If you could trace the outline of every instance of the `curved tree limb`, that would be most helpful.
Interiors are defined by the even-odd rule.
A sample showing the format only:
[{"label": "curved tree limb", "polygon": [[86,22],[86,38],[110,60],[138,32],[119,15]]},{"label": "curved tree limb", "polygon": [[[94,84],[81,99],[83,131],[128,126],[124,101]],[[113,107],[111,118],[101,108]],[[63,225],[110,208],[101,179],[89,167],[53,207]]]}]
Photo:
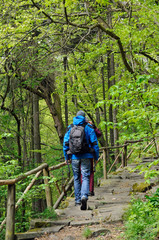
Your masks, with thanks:
[{"label": "curved tree limb", "polygon": [[38,90],[26,85],[27,84],[23,84],[23,88],[29,91],[30,92],[34,93],[35,94],[44,99],[47,97],[42,93],[38,91]]},{"label": "curved tree limb", "polygon": [[159,61],[158,61],[151,56],[146,52],[142,51],[138,51],[140,52],[138,53],[143,55],[154,62],[159,64]]},{"label": "curved tree limb", "polygon": [[102,23],[99,22],[98,27],[104,32],[112,38],[117,41],[119,47],[123,62],[128,71],[132,74],[134,74],[134,71],[133,70],[127,61],[125,51],[124,51],[122,43],[120,39],[116,34],[109,30],[104,27]]}]

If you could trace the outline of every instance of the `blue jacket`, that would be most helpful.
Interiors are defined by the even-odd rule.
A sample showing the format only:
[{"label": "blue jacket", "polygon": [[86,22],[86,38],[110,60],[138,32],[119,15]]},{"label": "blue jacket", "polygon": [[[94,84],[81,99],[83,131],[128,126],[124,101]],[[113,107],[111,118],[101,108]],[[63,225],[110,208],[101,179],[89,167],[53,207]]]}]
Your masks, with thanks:
[{"label": "blue jacket", "polygon": [[[79,154],[77,155],[72,154],[71,156],[71,159],[80,159],[93,158],[96,160],[98,160],[99,156],[99,149],[97,137],[93,128],[91,124],[87,123],[87,124],[85,127],[85,136],[86,140],[89,145],[89,147],[94,149],[94,151],[92,154],[91,152]],[[69,149],[69,137],[71,129],[71,125],[69,125],[67,129],[67,131],[64,137],[63,145],[63,149],[65,160],[68,160],[70,157],[67,153],[67,152]],[[73,124],[76,125],[83,125],[85,122],[85,117],[81,116],[77,116],[73,118]]]}]

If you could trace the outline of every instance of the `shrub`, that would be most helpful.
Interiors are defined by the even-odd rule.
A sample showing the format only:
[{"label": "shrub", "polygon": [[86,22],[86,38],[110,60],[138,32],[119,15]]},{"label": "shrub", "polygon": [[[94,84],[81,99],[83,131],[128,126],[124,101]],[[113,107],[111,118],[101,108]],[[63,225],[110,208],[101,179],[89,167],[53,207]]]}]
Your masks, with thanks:
[{"label": "shrub", "polygon": [[43,219],[49,219],[56,220],[58,218],[56,213],[54,209],[50,207],[51,208],[46,208],[42,213],[38,213],[36,217],[41,217]]},{"label": "shrub", "polygon": [[88,238],[92,236],[92,230],[91,232],[90,228],[86,227],[84,230],[83,235],[85,238]]},{"label": "shrub", "polygon": [[143,201],[139,199],[133,199],[130,206],[129,207],[125,213],[124,218],[125,231],[123,235],[125,240],[142,240],[140,239],[149,240],[154,240],[157,235],[159,231],[159,213],[158,206],[159,200],[158,196],[159,190],[157,190],[155,194],[154,193],[152,197],[147,197],[147,201]]}]

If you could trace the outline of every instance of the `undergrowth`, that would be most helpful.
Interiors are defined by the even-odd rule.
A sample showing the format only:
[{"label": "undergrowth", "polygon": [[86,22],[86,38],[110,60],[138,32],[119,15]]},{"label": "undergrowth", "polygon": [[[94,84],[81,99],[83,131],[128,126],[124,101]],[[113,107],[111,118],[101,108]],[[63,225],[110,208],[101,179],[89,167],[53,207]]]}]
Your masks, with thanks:
[{"label": "undergrowth", "polygon": [[129,240],[155,240],[156,237],[159,232],[159,187],[156,192],[151,196],[146,196],[146,200],[144,201],[140,199],[133,199],[124,216],[124,221],[125,231],[122,235],[122,239]]},{"label": "undergrowth", "polygon": [[83,235],[86,239],[90,238],[92,234],[92,230],[91,232],[90,228],[86,227],[84,230]]},{"label": "undergrowth", "polygon": [[46,208],[42,213],[38,213],[36,217],[39,217],[43,219],[48,219],[57,220],[58,217],[54,209],[52,208]]}]

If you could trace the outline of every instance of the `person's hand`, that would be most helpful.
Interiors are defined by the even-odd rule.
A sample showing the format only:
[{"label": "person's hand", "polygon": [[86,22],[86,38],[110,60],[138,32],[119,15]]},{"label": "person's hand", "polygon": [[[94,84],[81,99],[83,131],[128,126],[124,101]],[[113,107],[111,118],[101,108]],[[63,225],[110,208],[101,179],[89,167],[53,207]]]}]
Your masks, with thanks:
[{"label": "person's hand", "polygon": [[96,160],[96,166],[97,164],[99,161],[100,160]]},{"label": "person's hand", "polygon": [[71,160],[69,159],[70,160],[65,160],[65,164],[71,164]]}]

